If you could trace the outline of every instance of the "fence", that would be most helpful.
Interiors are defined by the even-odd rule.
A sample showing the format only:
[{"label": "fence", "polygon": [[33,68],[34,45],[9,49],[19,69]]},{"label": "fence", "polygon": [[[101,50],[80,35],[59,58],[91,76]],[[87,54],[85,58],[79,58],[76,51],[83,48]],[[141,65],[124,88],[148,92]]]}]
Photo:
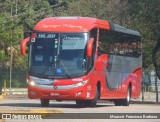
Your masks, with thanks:
[{"label": "fence", "polygon": [[[160,80],[157,79],[159,78],[157,78],[154,70],[143,70],[143,74],[142,91],[140,97],[137,99],[135,100],[146,101],[151,101],[156,102],[160,101],[159,93],[160,91]],[[27,74],[26,68],[25,70],[19,69],[14,68],[12,71],[12,82],[11,87],[14,88],[26,88],[26,84]],[[3,81],[6,80],[7,82],[6,88],[7,87],[8,89],[10,85],[9,78],[10,80],[9,75],[9,69],[0,69],[0,95],[2,90],[3,85]]]},{"label": "fence", "polygon": [[142,87],[142,91],[141,95],[139,99],[143,101],[147,101],[158,102],[160,101],[159,93],[160,95],[159,91],[160,93],[160,80],[158,79],[154,70],[143,70],[143,78]]},{"label": "fence", "polygon": [[[22,69],[13,68],[12,71],[12,72],[11,87],[18,88],[22,88],[26,87],[27,72],[27,71],[25,68],[24,70]],[[0,94],[1,94],[3,85],[3,81],[5,80],[7,81],[6,83],[6,87],[9,88],[10,86],[10,69],[8,68],[9,69],[4,68],[2,69],[1,67],[0,72]]]}]

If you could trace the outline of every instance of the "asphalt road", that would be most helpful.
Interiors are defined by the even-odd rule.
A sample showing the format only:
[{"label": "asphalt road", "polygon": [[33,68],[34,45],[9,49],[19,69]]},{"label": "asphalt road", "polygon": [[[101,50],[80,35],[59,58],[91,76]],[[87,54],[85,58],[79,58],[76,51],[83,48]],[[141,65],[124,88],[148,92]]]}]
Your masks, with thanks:
[{"label": "asphalt road", "polygon": [[[87,122],[92,119],[83,119],[80,117],[78,116],[80,115],[79,113],[84,113],[87,115],[85,116],[91,116],[89,113],[93,113],[92,115],[94,119],[93,118],[92,122],[103,121],[107,122],[105,121],[117,122],[117,119],[106,119],[108,118],[100,119],[95,117],[97,114],[97,116],[101,114],[98,113],[104,113],[108,115],[109,116],[115,113],[120,113],[120,115],[125,115],[125,116],[129,113],[135,113],[132,115],[139,113],[137,114],[152,113],[160,113],[160,104],[129,104],[131,105],[127,107],[123,106],[113,106],[115,105],[111,102],[105,101],[99,101],[96,108],[86,108],[88,107],[82,108],[78,108],[75,103],[75,101],[66,101],[58,102],[53,100],[50,102],[50,106],[46,108],[42,108],[40,105],[40,100],[36,99],[32,100],[27,98],[27,95],[9,95],[0,100],[0,113],[73,113],[74,113],[75,114],[71,114],[69,114],[70,118],[72,115],[75,116],[75,115],[79,117],[77,118],[79,119],[59,119],[56,121],[60,121],[60,122],[65,120],[65,122],[73,122],[71,121],[78,122],[82,120],[84,121],[82,122]],[[136,121],[143,122],[160,122],[160,119],[136,119]],[[131,122],[134,120],[132,119],[118,119],[118,121],[127,122]],[[48,119],[46,120],[48,121],[52,121],[54,120]],[[12,121],[10,120],[5,120],[7,122]],[[22,121],[20,120],[13,120],[16,121]],[[41,120],[37,120],[38,122]],[[81,116],[83,117],[84,114]],[[5,121],[3,120],[0,120],[1,121]],[[33,120],[33,121],[35,122],[35,120]],[[32,120],[28,120],[31,121],[32,121]]]}]

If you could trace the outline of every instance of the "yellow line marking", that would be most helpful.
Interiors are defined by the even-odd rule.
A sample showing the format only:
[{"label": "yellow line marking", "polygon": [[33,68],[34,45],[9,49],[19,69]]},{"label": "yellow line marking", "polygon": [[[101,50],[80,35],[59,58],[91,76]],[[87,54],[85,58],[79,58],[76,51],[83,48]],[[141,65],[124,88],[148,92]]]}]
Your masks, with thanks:
[{"label": "yellow line marking", "polygon": [[39,108],[41,109],[37,108],[39,109],[31,109],[30,112],[33,113],[63,113],[63,110],[61,109],[57,109],[51,110],[44,108]]},{"label": "yellow line marking", "polygon": [[0,96],[0,100],[4,98],[6,95],[7,97],[7,93],[2,93]]},{"label": "yellow line marking", "polygon": [[5,120],[0,119],[0,122],[5,122]]},{"label": "yellow line marking", "polygon": [[42,117],[46,117],[49,116],[50,113],[63,113],[63,110],[61,109],[56,109],[52,110],[45,108],[41,108],[39,109],[32,109],[31,108],[30,113],[34,114],[32,113],[40,113]]},{"label": "yellow line marking", "polygon": [[3,99],[3,95],[0,95],[0,100]]},{"label": "yellow line marking", "polygon": [[30,112],[31,114],[36,113],[40,113],[42,117],[46,117],[49,116],[50,113],[54,114],[55,113],[63,113],[63,110],[62,109],[58,109],[50,110],[45,108],[42,108],[38,109],[31,109]]}]

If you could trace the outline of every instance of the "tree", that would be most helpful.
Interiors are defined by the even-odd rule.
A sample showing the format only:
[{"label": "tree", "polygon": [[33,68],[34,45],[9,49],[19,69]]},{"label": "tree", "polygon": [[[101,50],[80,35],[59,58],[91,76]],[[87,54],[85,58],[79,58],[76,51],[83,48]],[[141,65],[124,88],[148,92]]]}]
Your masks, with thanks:
[{"label": "tree", "polygon": [[84,16],[93,17],[97,18],[111,21],[116,23],[125,24],[127,20],[126,21],[125,15],[127,15],[128,7],[128,0],[74,0],[74,1],[70,3],[68,8],[64,13],[65,16],[69,15],[70,16]]},{"label": "tree", "polygon": [[48,0],[50,4],[50,5],[54,5],[58,4],[58,0]]},{"label": "tree", "polygon": [[1,6],[0,13],[1,11],[0,18],[1,27],[0,30],[0,60],[1,58],[0,64],[1,66],[6,67],[6,65],[10,65],[10,62],[11,48],[13,52],[13,65],[16,66],[25,68],[27,64],[25,63],[26,65],[22,65],[22,63],[26,62],[20,56],[19,49],[19,45],[20,41],[24,38],[22,34],[26,31],[31,31],[33,27],[39,20],[48,16],[52,16],[53,14],[53,12],[47,0],[38,0],[40,1],[34,0],[28,0],[30,1],[22,0],[7,0],[3,1],[0,1],[0,8]]},{"label": "tree", "polygon": [[[160,47],[155,44],[159,44],[160,32],[160,1],[158,0],[140,0],[142,1],[134,0],[0,0],[0,68],[6,68],[10,66],[11,49],[13,53],[13,68],[26,69],[27,67],[27,57],[23,58],[20,56],[19,45],[21,41],[24,37],[24,32],[32,31],[32,29],[37,22],[42,19],[46,17],[55,16],[80,16],[95,17],[97,18],[111,21],[132,29],[138,30],[141,34],[143,39],[142,52],[143,50],[143,67],[148,68],[153,67],[152,62],[152,51],[154,47],[158,48]],[[157,60],[156,62],[160,61],[160,56],[159,50],[156,52],[154,49],[153,55],[153,60]],[[158,65],[154,63],[154,66],[157,67]],[[154,56],[155,51],[157,56]]]},{"label": "tree", "polygon": [[160,40],[157,39],[160,38],[160,18],[160,1],[158,0],[151,0],[153,1],[147,0],[143,0],[139,1],[138,0],[130,2],[131,6],[130,13],[132,25],[131,23],[130,26],[135,27],[136,27],[138,31],[139,29],[143,37],[143,67],[146,68],[153,67],[152,62],[152,51],[158,41],[160,41]]}]

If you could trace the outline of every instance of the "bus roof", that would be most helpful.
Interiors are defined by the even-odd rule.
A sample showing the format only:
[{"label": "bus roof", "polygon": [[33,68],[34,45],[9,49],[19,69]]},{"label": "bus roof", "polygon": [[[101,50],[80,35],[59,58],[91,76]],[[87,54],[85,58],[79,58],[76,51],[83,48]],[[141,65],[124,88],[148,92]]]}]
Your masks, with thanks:
[{"label": "bus roof", "polygon": [[114,24],[110,22],[112,32],[113,31],[114,31],[128,34],[137,36],[141,36],[139,32],[134,30],[128,29],[120,25],[116,24]]},{"label": "bus roof", "polygon": [[42,31],[59,32],[83,32],[91,30],[93,28],[103,28],[109,30],[110,30],[110,26],[108,21],[98,19],[89,17],[49,17],[51,18],[46,18],[38,22],[33,29],[33,30],[38,31]]},{"label": "bus roof", "polygon": [[84,17],[48,17],[50,18],[46,18],[40,21],[34,26],[33,30],[35,31],[52,32],[86,32],[94,28],[101,28],[117,32],[120,32],[133,35],[140,36],[141,36],[139,32],[134,30],[128,29],[117,24],[103,20],[97,19],[98,18]]}]

